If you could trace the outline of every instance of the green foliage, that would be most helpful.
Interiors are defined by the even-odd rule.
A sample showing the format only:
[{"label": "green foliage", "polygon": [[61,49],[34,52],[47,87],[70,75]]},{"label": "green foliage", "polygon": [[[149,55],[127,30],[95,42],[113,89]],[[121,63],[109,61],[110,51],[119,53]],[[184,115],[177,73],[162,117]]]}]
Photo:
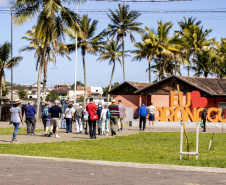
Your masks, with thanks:
[{"label": "green foliage", "polygon": [[[76,87],[79,86],[85,87],[85,85],[80,81],[76,81]],[[72,90],[74,90],[74,83],[71,87]]]},{"label": "green foliage", "polygon": [[[109,85],[103,89],[103,96],[107,96],[108,88],[109,90]],[[121,84],[117,82],[115,82],[114,85],[111,85],[111,89],[112,89],[118,86],[119,85]]]},{"label": "green foliage", "polygon": [[75,100],[78,102],[83,102],[84,100],[84,96],[81,96]]},{"label": "green foliage", "polygon": [[22,99],[26,98],[27,95],[25,91],[24,90],[20,90],[18,93],[20,99]]},{"label": "green foliage", "polygon": [[51,91],[47,96],[46,99],[48,101],[52,101],[59,100],[59,95],[54,93],[54,92]]},{"label": "green foliage", "polygon": [[[0,154],[10,154],[23,155],[38,156],[53,157],[66,158],[90,160],[118,161],[121,162],[131,162],[153,164],[169,164],[180,165],[197,166],[216,167],[225,168],[226,166],[225,153],[226,143],[225,145],[226,135],[222,133],[216,133],[214,137],[215,149],[209,151],[208,148],[212,133],[199,134],[199,159],[195,160],[195,155],[191,155],[191,159],[187,160],[187,155],[183,155],[183,160],[181,161],[179,157],[180,143],[180,133],[167,132],[165,133],[153,133],[141,133],[128,136],[109,138],[97,140],[88,140],[64,142],[42,143],[20,144],[15,145],[9,144],[0,144]],[[189,133],[190,151],[195,151],[195,147],[194,143],[195,139],[195,133]],[[186,151],[186,146],[184,143],[184,151]]]},{"label": "green foliage", "polygon": [[9,91],[9,89],[6,85],[5,90],[5,92],[3,88],[2,90],[2,96],[4,96],[8,95]]}]

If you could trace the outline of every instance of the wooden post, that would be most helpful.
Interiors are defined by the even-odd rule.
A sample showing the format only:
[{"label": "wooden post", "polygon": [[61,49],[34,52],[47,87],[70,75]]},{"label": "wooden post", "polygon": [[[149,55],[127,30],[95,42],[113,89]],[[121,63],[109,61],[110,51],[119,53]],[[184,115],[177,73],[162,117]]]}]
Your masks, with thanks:
[{"label": "wooden post", "polygon": [[[178,93],[179,101],[181,112],[182,119],[183,125],[185,136],[187,148],[188,153],[189,151],[188,139],[185,125],[184,120],[184,116],[183,112],[182,101],[180,97],[180,92],[179,85],[177,85],[177,89]],[[188,159],[190,159],[190,154],[188,154]]]}]

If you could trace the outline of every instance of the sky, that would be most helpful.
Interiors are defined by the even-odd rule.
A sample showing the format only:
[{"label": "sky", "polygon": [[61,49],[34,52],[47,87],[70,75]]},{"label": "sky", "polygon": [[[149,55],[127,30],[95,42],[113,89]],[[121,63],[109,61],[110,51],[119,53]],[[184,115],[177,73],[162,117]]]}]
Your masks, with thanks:
[{"label": "sky", "polygon": [[[177,22],[179,21],[183,21],[183,17],[189,18],[190,17],[196,18],[197,21],[202,21],[202,25],[204,29],[214,29],[208,38],[216,38],[217,41],[220,41],[221,37],[226,38],[226,0],[195,0],[193,1],[154,2],[125,2],[130,5],[130,11],[133,10],[139,11],[142,15],[136,20],[142,23],[141,28],[148,27],[157,30],[157,21],[163,20],[163,22],[170,21],[174,24],[170,36],[172,36],[174,31],[179,29]],[[20,26],[13,25],[13,56],[22,56],[23,59],[18,66],[13,69],[13,83],[20,84],[32,84],[37,82],[38,75],[38,71],[36,71],[36,58],[34,58],[34,52],[19,52],[23,47],[29,45],[27,41],[20,39],[25,35],[26,31],[31,29],[33,25],[35,25],[37,20],[34,19]],[[71,61],[64,57],[57,56],[56,67],[50,62],[48,66],[47,81],[47,86],[52,87],[56,84],[63,83],[68,83],[73,84],[75,80],[75,53],[70,54]],[[87,54],[85,59],[86,61],[87,83],[88,86],[100,86],[105,87],[109,85],[111,76],[112,66],[108,64],[108,61],[98,61],[98,55],[93,55]],[[93,20],[95,19],[99,21],[96,33],[97,34],[107,27],[110,21],[106,13],[108,13],[108,9],[115,10],[120,2],[94,1],[87,0],[87,2],[78,6],[79,15],[87,14]],[[125,58],[126,81],[143,82],[148,82],[148,74],[146,70],[148,67],[148,63],[146,59],[140,61],[132,61],[133,55]],[[0,34],[0,45],[7,41],[11,43],[11,17],[10,12],[5,10],[10,9],[9,0],[0,0],[0,21],[1,25]],[[81,51],[78,49],[78,58],[76,74],[76,80],[84,83],[83,69]],[[113,79],[113,83],[116,82],[123,83],[123,70],[121,65],[117,63]],[[128,36],[125,38],[125,50],[131,50],[135,49]],[[5,71],[5,80],[11,82],[11,71],[7,68]],[[137,43],[141,40],[141,36],[135,33],[134,34]],[[183,76],[188,75],[187,74],[182,65],[181,70]],[[71,4],[70,6],[71,10],[76,10],[76,4]],[[71,43],[70,39],[66,38],[67,43]],[[156,74],[152,74],[152,81]]]}]

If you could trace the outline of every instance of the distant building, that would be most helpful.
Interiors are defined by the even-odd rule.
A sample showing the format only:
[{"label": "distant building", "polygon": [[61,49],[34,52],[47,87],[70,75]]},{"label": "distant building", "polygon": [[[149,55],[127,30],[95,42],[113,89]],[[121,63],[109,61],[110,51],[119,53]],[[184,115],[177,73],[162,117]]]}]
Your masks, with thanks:
[{"label": "distant building", "polygon": [[97,105],[99,104],[97,103],[102,103],[102,105],[105,104],[107,104],[107,98],[105,97],[95,96],[91,96],[93,97],[88,97],[87,99],[87,103],[91,102],[90,101],[90,98],[93,98],[93,102]]}]

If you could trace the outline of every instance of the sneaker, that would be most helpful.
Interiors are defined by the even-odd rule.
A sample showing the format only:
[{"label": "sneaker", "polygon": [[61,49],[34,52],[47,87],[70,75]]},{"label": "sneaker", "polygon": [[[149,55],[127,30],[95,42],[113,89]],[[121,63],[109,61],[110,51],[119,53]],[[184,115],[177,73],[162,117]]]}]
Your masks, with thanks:
[{"label": "sneaker", "polygon": [[92,138],[97,139],[97,137],[95,136]]},{"label": "sneaker", "polygon": [[108,136],[108,134],[105,135]]},{"label": "sneaker", "polygon": [[79,134],[79,132],[77,132],[74,134]]},{"label": "sneaker", "polygon": [[103,136],[104,135],[102,131],[101,135]]},{"label": "sneaker", "polygon": [[121,132],[121,129],[118,129],[119,132]]},{"label": "sneaker", "polygon": [[82,134],[82,131],[80,131],[80,134]]},{"label": "sneaker", "polygon": [[53,135],[53,132],[50,131],[49,134],[50,136]]},{"label": "sneaker", "polygon": [[60,138],[60,136],[56,134],[55,136],[56,138]]},{"label": "sneaker", "polygon": [[45,134],[46,138],[48,135],[49,134]]},{"label": "sneaker", "polygon": [[12,140],[13,143],[18,143],[19,141],[15,139],[16,140]]},{"label": "sneaker", "polygon": [[27,134],[27,136],[30,136],[30,134]]},{"label": "sneaker", "polygon": [[33,136],[36,134],[32,133],[30,134]]}]

